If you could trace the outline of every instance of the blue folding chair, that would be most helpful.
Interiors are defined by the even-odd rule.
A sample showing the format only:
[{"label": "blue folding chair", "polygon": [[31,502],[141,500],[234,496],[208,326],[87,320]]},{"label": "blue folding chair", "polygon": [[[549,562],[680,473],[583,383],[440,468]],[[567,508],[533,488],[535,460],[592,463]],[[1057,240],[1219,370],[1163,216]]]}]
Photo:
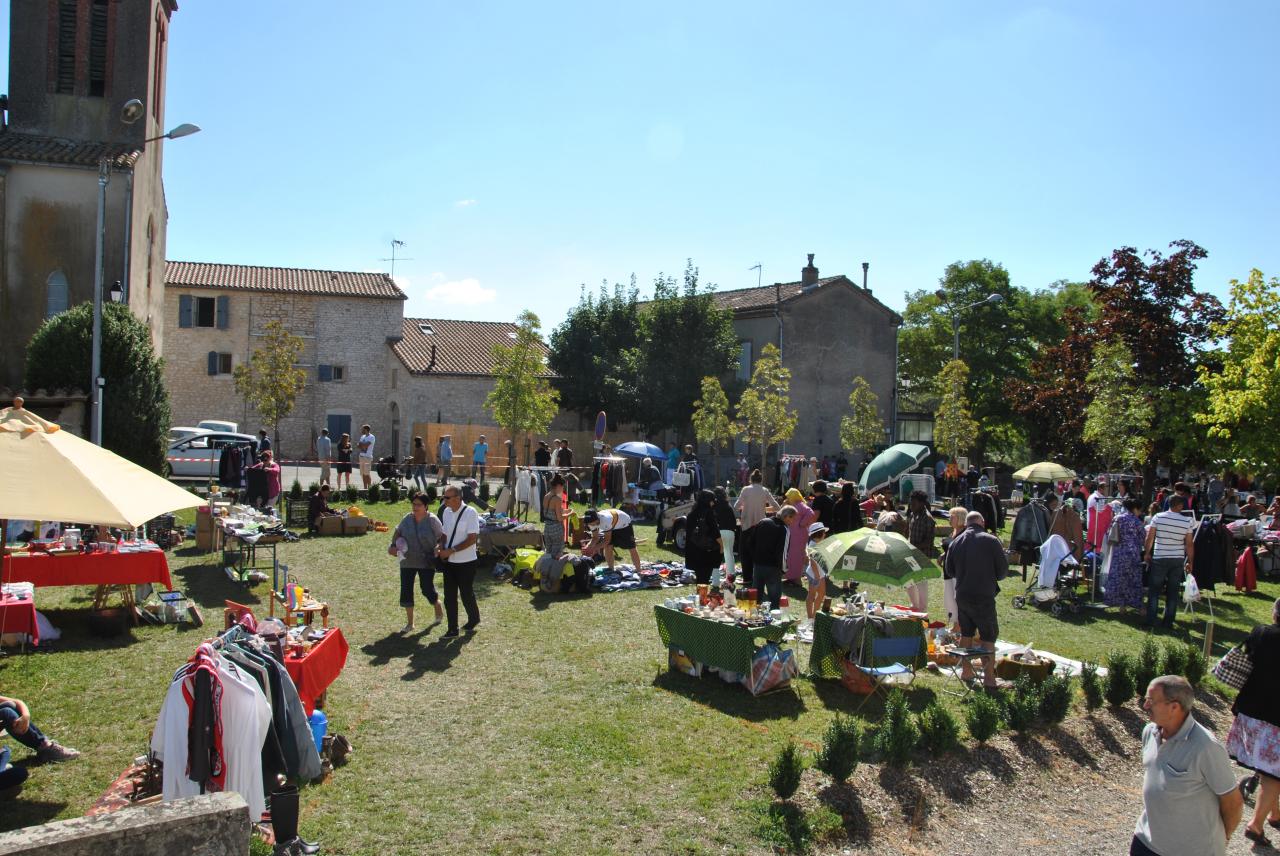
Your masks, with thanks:
[{"label": "blue folding chair", "polygon": [[915,680],[915,670],[914,663],[920,652],[925,639],[918,636],[906,636],[902,637],[880,637],[871,639],[870,662],[877,662],[883,659],[892,659],[896,661],[888,666],[857,666],[871,680],[874,686],[873,692],[865,696],[859,708],[876,693],[887,694],[885,690],[886,685],[908,685]]}]

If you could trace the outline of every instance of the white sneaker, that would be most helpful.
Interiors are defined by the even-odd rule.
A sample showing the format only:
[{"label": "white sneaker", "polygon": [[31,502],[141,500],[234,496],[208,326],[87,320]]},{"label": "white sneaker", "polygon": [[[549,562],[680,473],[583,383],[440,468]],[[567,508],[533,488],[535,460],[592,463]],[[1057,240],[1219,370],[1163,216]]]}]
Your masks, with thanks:
[{"label": "white sneaker", "polygon": [[409,623],[404,626],[400,632],[403,634],[407,634],[413,632],[415,628],[413,624]]}]

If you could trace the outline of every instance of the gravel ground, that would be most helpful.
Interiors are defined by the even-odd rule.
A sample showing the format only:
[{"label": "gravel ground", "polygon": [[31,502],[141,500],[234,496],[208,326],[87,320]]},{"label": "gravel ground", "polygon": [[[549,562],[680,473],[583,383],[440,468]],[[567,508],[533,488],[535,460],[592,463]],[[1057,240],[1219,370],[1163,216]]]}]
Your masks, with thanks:
[{"label": "gravel ground", "polygon": [[[814,852],[836,854],[945,854],[949,856],[1023,856],[1028,853],[1089,855],[1126,854],[1141,803],[1140,733],[1147,720],[1136,703],[1119,710],[1104,708],[1091,716],[1074,716],[1060,727],[1018,735],[1005,732],[985,745],[947,756],[934,763],[923,761],[904,771],[873,764],[860,765],[848,787],[815,792],[823,777],[809,771],[800,800],[810,806],[821,800],[843,816],[850,841],[838,847],[818,846]],[[1224,739],[1231,714],[1222,698],[1201,693],[1197,718]],[[1227,849],[1231,856],[1274,852],[1254,846],[1242,837],[1243,820]],[[1253,807],[1246,804],[1246,820]]]}]

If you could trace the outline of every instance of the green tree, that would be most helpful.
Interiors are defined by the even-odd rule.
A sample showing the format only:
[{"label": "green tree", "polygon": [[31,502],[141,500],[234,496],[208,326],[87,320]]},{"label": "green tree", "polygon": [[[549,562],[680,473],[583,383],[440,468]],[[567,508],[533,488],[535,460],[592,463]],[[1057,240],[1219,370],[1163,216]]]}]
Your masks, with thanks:
[{"label": "green tree", "polygon": [[540,337],[540,322],[536,314],[526,309],[517,317],[515,340],[510,344],[493,345],[495,385],[488,395],[484,405],[498,424],[507,429],[513,441],[513,448],[519,448],[527,433],[545,433],[559,408],[559,393],[552,388],[546,376],[548,372],[544,359],[545,346]]},{"label": "green tree", "polygon": [[1113,465],[1135,465],[1146,460],[1150,447],[1151,428],[1154,411],[1147,391],[1137,384],[1132,355],[1121,340],[1098,343],[1094,350],[1092,364],[1085,383],[1094,396],[1087,408],[1082,437],[1096,449],[1106,469],[1110,471]]},{"label": "green tree", "polygon": [[751,443],[761,445],[762,460],[766,458],[768,447],[793,436],[798,420],[797,412],[789,409],[790,370],[781,366],[779,348],[770,342],[762,348],[753,370],[751,380],[739,400],[736,411],[736,418],[742,437],[748,445],[747,454],[750,459]]},{"label": "green tree", "polygon": [[707,375],[701,382],[701,396],[694,404],[692,419],[696,437],[700,442],[709,444],[713,451],[713,482],[719,482],[720,444],[732,441],[737,434],[737,427],[730,418],[728,398],[718,378]]},{"label": "green tree", "polygon": [[[102,305],[101,370],[105,384],[102,420],[102,446],[143,467],[158,473],[163,471],[172,410],[163,377],[163,363],[154,352],[148,328],[123,305],[107,302]],[[92,344],[92,303],[83,303],[44,322],[27,346],[24,382],[28,389],[90,390]]]},{"label": "green tree", "polygon": [[1217,369],[1203,365],[1198,368],[1199,378],[1207,393],[1204,405],[1196,414],[1197,421],[1207,427],[1209,436],[1223,446],[1235,466],[1247,471],[1275,477],[1275,467],[1280,458],[1280,336],[1280,278],[1266,280],[1262,272],[1254,268],[1246,281],[1232,280],[1226,318],[1214,326],[1210,334],[1225,341],[1225,354]]},{"label": "green tree", "polygon": [[945,455],[953,458],[972,448],[977,440],[979,427],[972,417],[966,391],[969,374],[968,366],[961,360],[952,360],[944,366],[935,383],[941,399],[935,416],[934,439],[937,449]]},{"label": "green tree", "polygon": [[637,419],[646,432],[655,432],[669,428],[679,431],[686,429],[704,376],[723,376],[736,368],[739,349],[738,339],[732,324],[732,312],[717,308],[713,286],[700,286],[698,270],[690,260],[686,265],[682,282],[660,274],[654,282],[654,299],[643,305],[641,313],[642,329],[639,363],[639,383],[630,393],[645,404]]},{"label": "green tree", "polygon": [[304,347],[303,339],[288,332],[280,321],[272,321],[265,324],[261,347],[254,350],[247,362],[235,367],[233,377],[235,389],[272,429],[273,437],[278,449],[278,424],[292,412],[298,396],[305,389],[306,373],[295,365]]},{"label": "green tree", "polygon": [[878,411],[878,398],[864,377],[855,375],[849,401],[851,413],[841,418],[840,437],[842,447],[846,449],[867,451],[883,443],[885,435],[884,430],[884,423]]},{"label": "green tree", "polygon": [[605,410],[614,425],[634,421],[638,413],[637,389],[642,335],[636,282],[633,274],[629,285],[615,284],[610,288],[603,283],[595,296],[584,288],[578,303],[551,333],[548,363],[557,376],[554,382],[565,408],[590,419],[600,410]]}]

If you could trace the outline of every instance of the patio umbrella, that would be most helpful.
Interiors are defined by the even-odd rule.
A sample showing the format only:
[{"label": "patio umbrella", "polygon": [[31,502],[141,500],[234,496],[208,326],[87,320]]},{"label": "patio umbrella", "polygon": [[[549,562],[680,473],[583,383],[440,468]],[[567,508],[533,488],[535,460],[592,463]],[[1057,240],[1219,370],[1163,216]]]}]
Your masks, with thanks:
[{"label": "patio umbrella", "polygon": [[64,521],[133,529],[161,514],[203,504],[204,500],[116,454],[76,436],[20,407],[0,409],[0,519]]},{"label": "patio umbrella", "polygon": [[1044,461],[1029,465],[1015,472],[1012,477],[1014,481],[1037,482],[1052,482],[1076,478],[1076,473],[1070,469],[1056,463]]},{"label": "patio umbrella", "polygon": [[890,447],[875,457],[867,466],[859,480],[860,491],[864,494],[888,485],[895,479],[919,466],[929,456],[929,447],[920,444],[900,443]]},{"label": "patio umbrella", "polygon": [[660,458],[665,460],[665,453],[658,447],[642,441],[630,441],[615,446],[613,450],[616,454],[638,458],[651,457],[656,464]]},{"label": "patio umbrella", "polygon": [[934,562],[902,536],[893,532],[881,532],[868,528],[829,536],[815,546],[820,560],[828,570],[830,578],[836,581],[854,580],[862,584],[886,586],[902,586],[915,582],[939,577],[941,572]]}]

